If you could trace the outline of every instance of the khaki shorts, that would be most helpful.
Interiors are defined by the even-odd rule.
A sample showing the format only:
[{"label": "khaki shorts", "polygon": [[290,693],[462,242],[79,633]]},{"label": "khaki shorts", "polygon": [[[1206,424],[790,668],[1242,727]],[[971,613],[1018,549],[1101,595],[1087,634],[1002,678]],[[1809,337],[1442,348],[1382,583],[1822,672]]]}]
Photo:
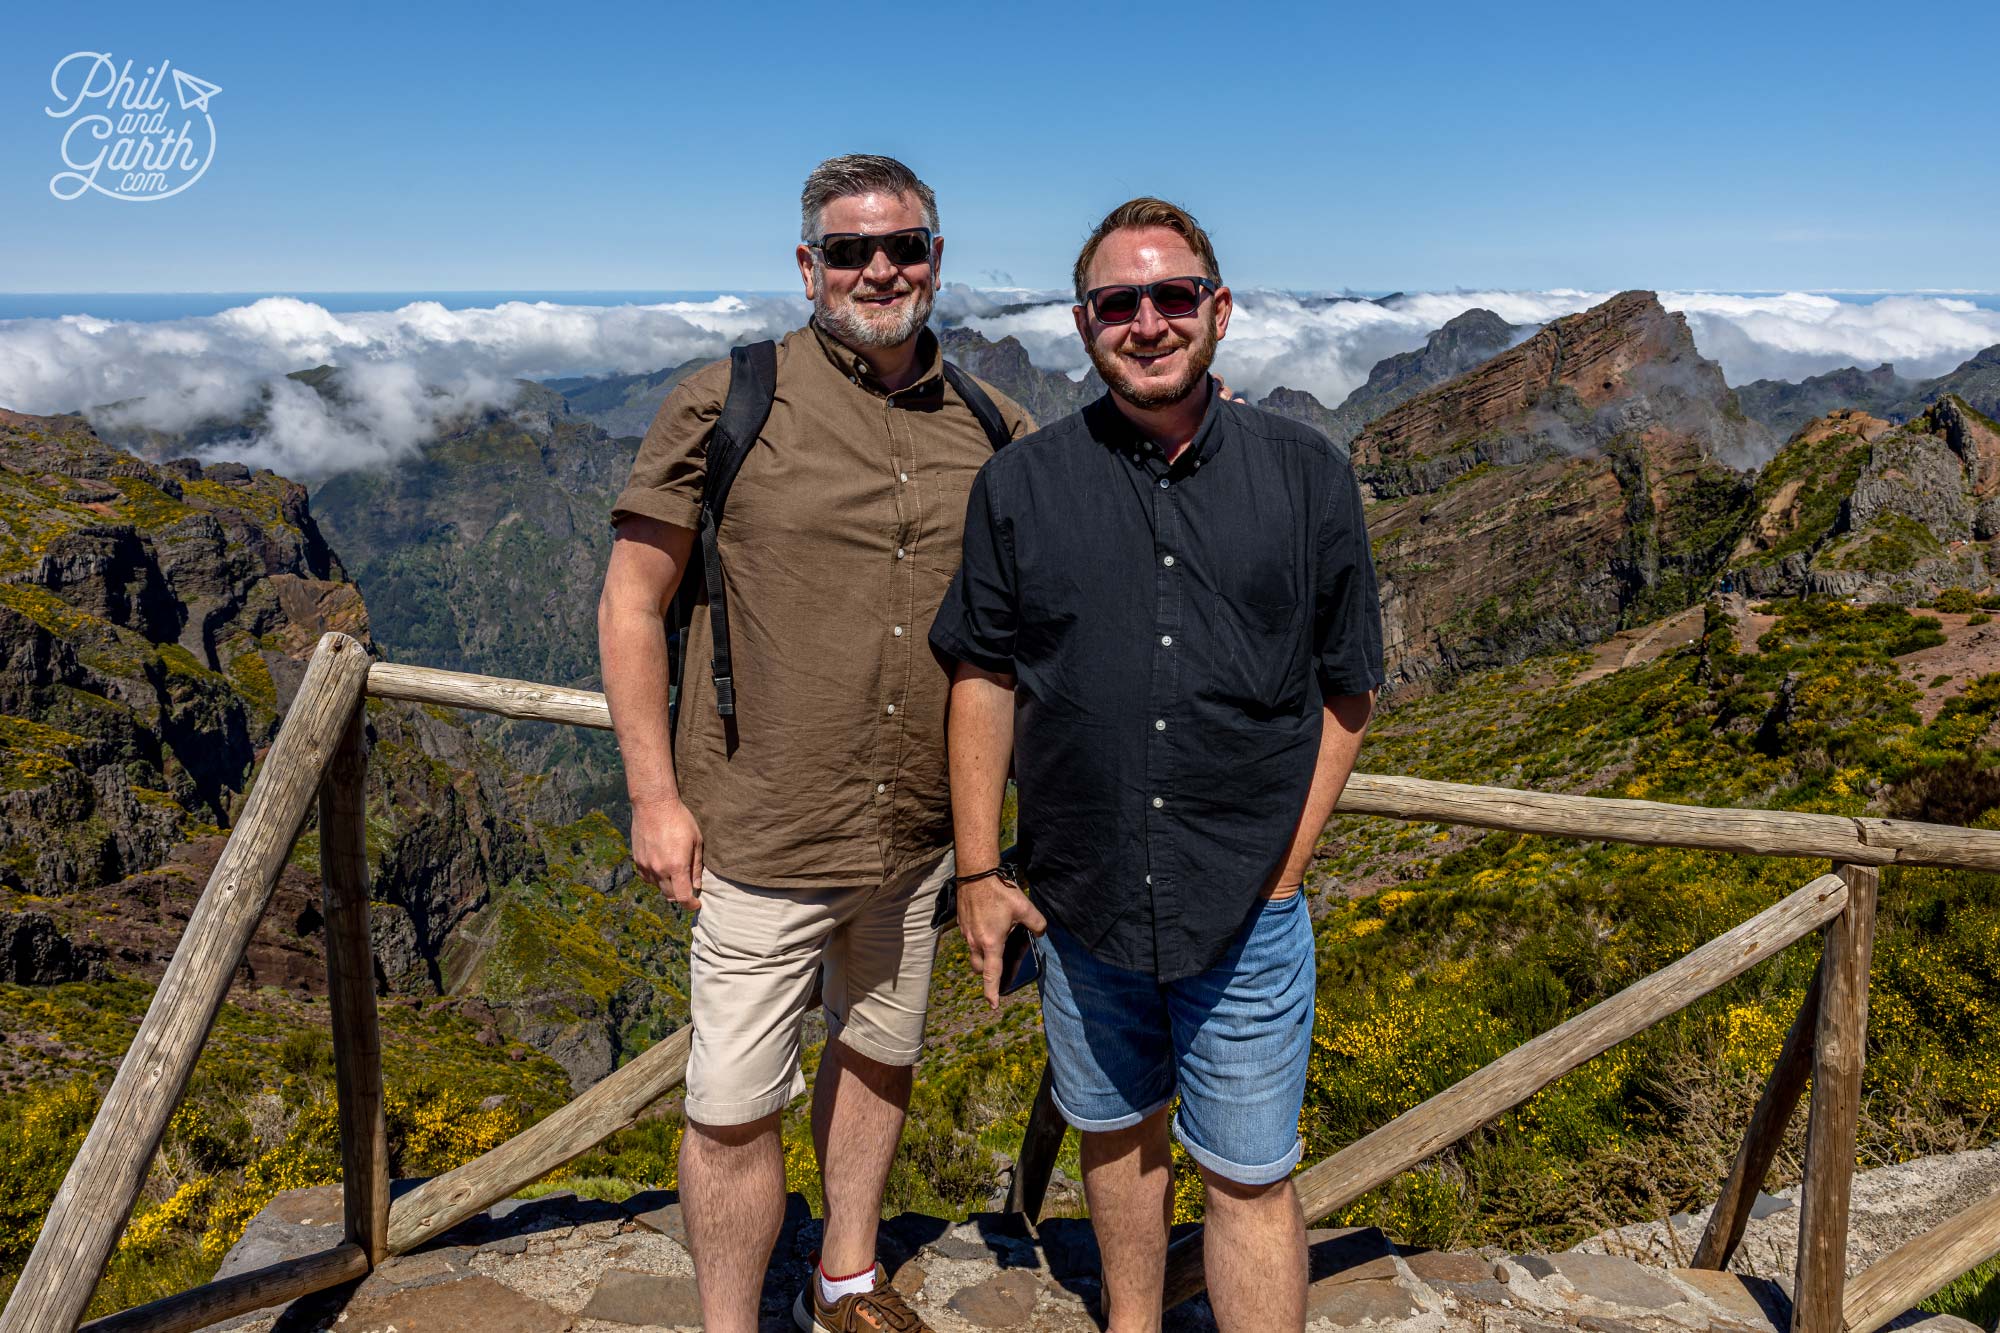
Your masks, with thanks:
[{"label": "khaki shorts", "polygon": [[810,890],[761,888],[737,883],[706,869],[693,925],[690,960],[692,1028],[685,1107],[688,1120],[711,1126],[743,1124],[777,1113],[806,1089],[800,1065],[801,1030],[816,973],[824,972],[822,992],[829,1037],[884,1065],[912,1066],[921,1054],[930,978],[938,938],[930,923],[937,896],[955,867],[948,851],[941,860],[877,885]]}]

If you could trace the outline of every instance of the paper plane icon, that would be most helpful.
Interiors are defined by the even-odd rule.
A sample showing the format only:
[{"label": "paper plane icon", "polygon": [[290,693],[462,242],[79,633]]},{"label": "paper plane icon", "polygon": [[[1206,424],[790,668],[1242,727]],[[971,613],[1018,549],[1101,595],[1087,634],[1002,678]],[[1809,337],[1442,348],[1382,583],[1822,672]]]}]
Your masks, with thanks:
[{"label": "paper plane icon", "polygon": [[181,108],[185,110],[197,110],[207,112],[209,99],[221,91],[219,86],[175,68],[173,72]]}]

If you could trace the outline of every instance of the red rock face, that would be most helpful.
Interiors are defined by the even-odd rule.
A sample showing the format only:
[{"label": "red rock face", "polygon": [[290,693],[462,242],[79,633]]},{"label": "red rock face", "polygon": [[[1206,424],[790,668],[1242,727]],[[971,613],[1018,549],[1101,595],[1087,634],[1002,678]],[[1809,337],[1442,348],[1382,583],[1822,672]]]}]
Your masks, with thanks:
[{"label": "red rock face", "polygon": [[1748,512],[1749,489],[1723,457],[1755,457],[1759,430],[1743,419],[1717,367],[1697,354],[1683,319],[1662,309],[1651,293],[1630,292],[1558,322],[1472,371],[1399,407],[1370,425],[1353,443],[1353,458],[1375,502],[1367,516],[1383,592],[1390,679],[1407,687],[1447,670],[1505,663],[1554,646],[1595,642],[1615,631],[1629,613],[1671,611],[1705,590],[1734,539],[1737,510]]}]

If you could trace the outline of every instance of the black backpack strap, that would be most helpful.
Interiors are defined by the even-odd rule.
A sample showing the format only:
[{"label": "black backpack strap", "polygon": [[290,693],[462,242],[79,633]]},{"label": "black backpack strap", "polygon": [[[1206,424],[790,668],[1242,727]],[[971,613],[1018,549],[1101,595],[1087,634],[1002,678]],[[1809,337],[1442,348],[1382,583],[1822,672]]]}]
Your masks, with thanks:
[{"label": "black backpack strap", "polygon": [[1011,441],[1012,436],[996,404],[975,379],[947,359],[942,366],[943,375],[949,384],[965,402],[983,427],[992,448],[996,451]]},{"label": "black backpack strap", "polygon": [[769,417],[775,397],[777,381],[776,343],[768,341],[735,347],[731,353],[731,379],[727,398],[711,434],[706,461],[703,508],[699,528],[712,631],[712,667],[717,713],[726,718],[735,715],[735,702],[725,585],[718,550],[718,530],[731,486]]}]

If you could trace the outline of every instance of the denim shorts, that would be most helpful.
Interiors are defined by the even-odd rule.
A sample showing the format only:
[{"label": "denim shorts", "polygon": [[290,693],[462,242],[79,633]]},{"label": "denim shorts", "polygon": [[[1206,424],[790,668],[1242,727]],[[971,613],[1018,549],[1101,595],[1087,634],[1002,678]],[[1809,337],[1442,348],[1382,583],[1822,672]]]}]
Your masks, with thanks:
[{"label": "denim shorts", "polygon": [[1314,1008],[1314,944],[1304,893],[1260,905],[1216,965],[1196,976],[1170,982],[1103,963],[1054,920],[1037,944],[1042,1008],[1057,1107],[1068,1122],[1084,1132],[1112,1131],[1136,1125],[1180,1097],[1172,1131],[1196,1162],[1224,1179],[1250,1186],[1270,1184],[1287,1177],[1303,1153],[1298,1127],[1306,1082]]}]

